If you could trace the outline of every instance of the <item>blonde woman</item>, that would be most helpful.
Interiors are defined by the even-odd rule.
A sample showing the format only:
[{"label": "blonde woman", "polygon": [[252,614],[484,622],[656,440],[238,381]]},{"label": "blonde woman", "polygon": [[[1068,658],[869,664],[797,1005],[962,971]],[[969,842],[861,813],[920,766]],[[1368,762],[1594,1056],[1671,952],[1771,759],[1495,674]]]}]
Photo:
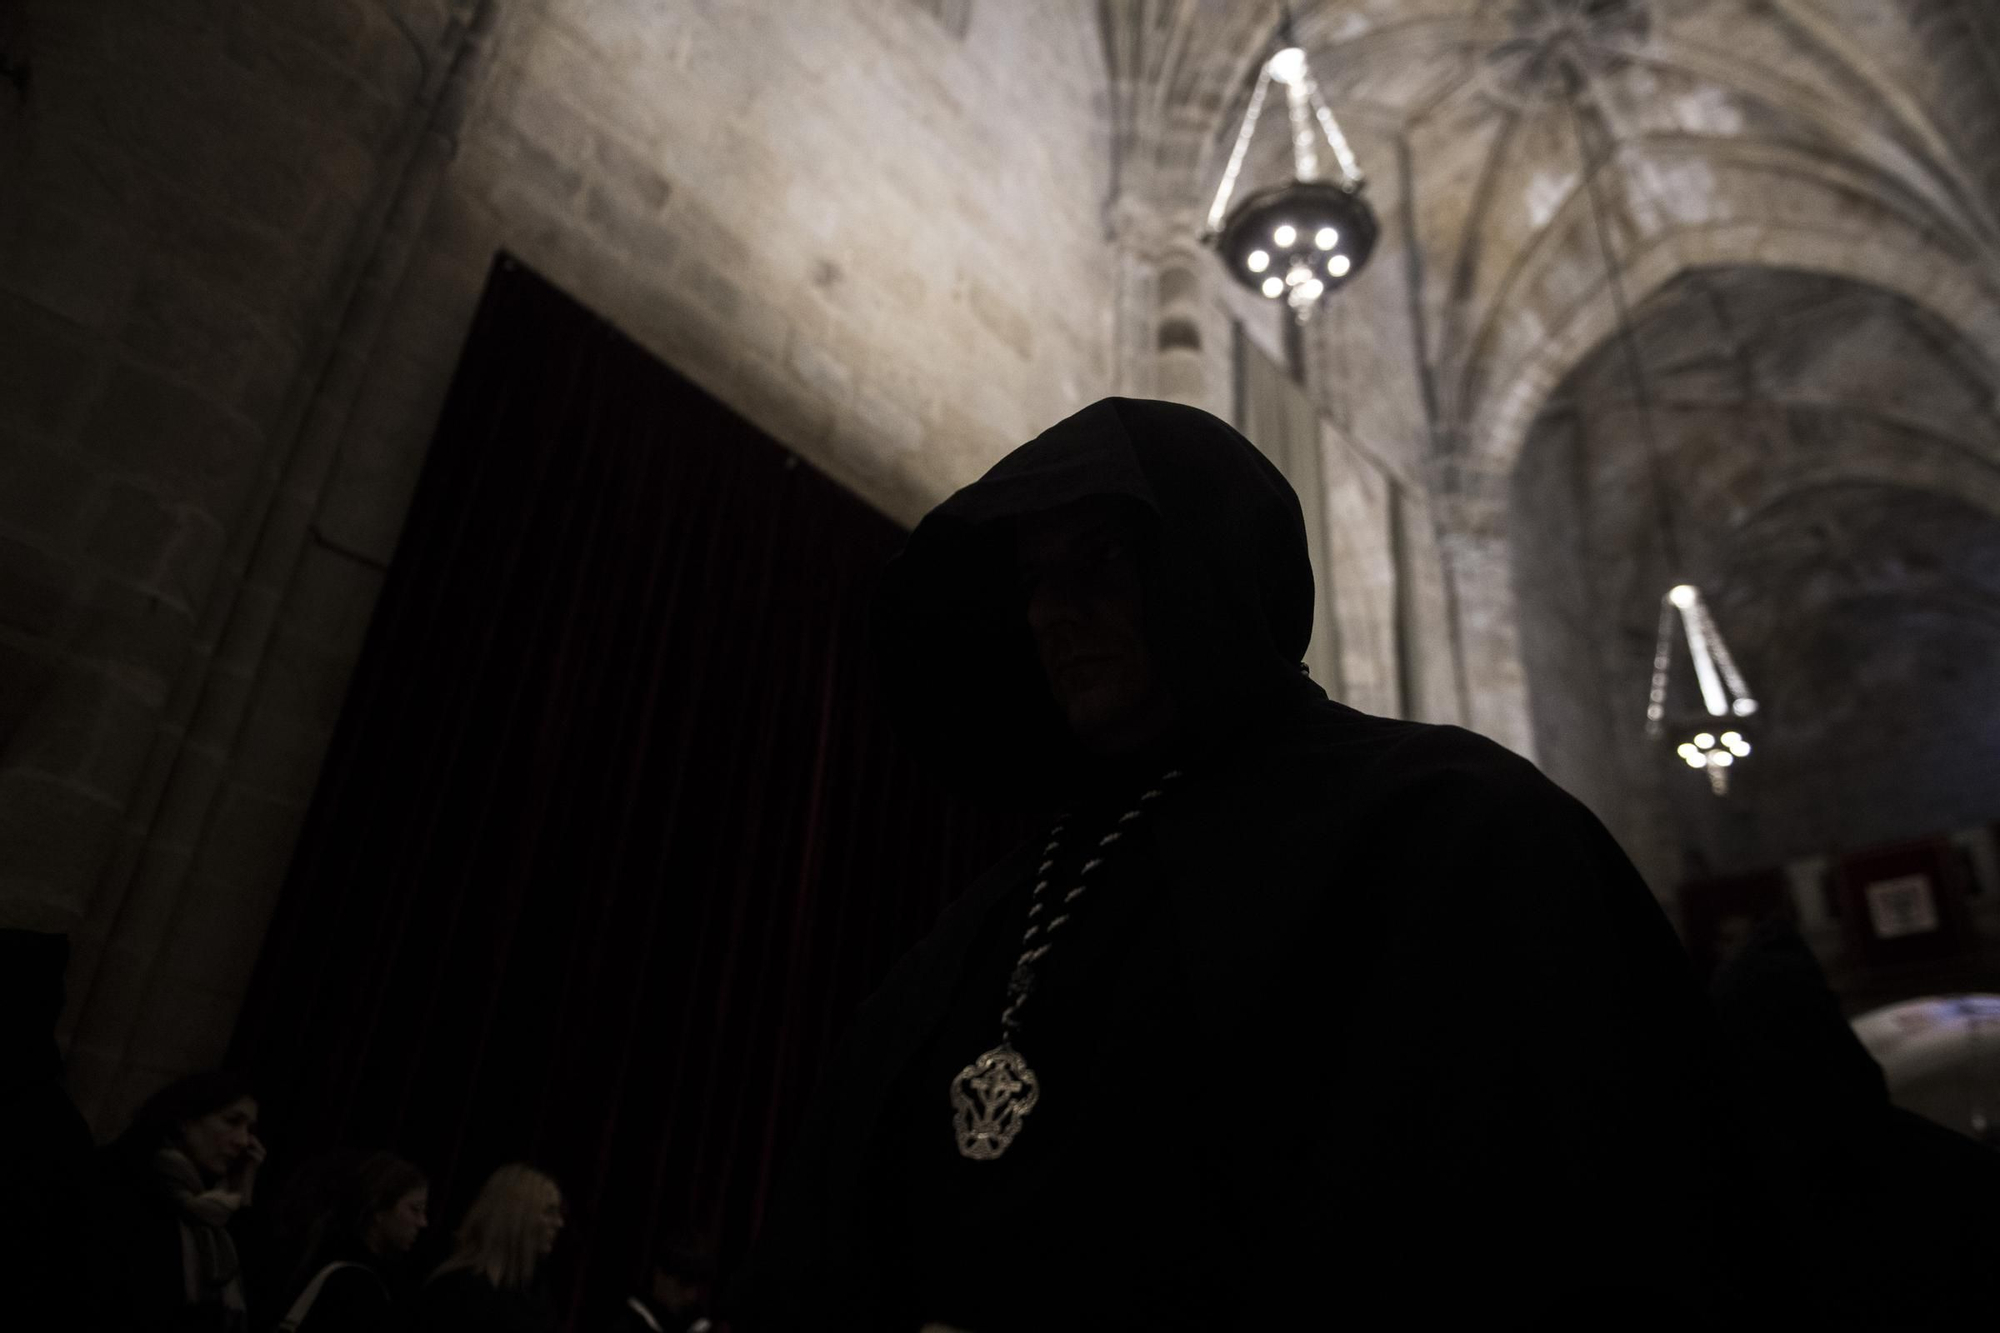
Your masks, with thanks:
[{"label": "blonde woman", "polygon": [[454,1251],[427,1282],[418,1305],[418,1327],[426,1333],[553,1333],[557,1325],[553,1309],[537,1277],[564,1224],[564,1204],[557,1183],[546,1175],[520,1163],[499,1167],[480,1190],[457,1230]]}]

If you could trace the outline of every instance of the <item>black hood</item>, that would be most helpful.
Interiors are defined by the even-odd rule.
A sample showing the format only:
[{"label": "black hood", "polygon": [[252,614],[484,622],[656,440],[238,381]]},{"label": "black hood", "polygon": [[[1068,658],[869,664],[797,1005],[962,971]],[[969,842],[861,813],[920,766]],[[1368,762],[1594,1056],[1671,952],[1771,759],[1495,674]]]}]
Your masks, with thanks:
[{"label": "black hood", "polygon": [[1092,497],[1121,497],[1146,517],[1147,634],[1184,722],[1180,745],[1193,752],[1221,746],[1298,682],[1312,627],[1314,589],[1301,507],[1285,478],[1238,431],[1199,409],[1166,402],[1110,398],[1077,412],[1012,453],[926,515],[884,575],[876,606],[876,648],[886,695],[910,742],[955,786],[1033,806],[1070,798],[1094,767],[1068,734],[1038,665],[1013,571],[1012,529],[1016,520]]}]

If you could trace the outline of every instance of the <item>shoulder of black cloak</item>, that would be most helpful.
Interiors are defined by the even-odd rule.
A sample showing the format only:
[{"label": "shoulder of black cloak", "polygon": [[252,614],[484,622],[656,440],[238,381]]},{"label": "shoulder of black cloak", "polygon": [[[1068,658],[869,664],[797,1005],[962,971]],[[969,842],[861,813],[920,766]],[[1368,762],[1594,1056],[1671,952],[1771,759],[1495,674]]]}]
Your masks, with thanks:
[{"label": "shoulder of black cloak", "polygon": [[[1281,1003],[1249,1006],[1256,1023],[1223,1026],[1251,1052],[1305,1050],[1343,1031],[1342,1057],[1307,1075],[1327,1080],[1300,1100],[1314,1108],[1335,1100],[1350,1069],[1405,1071],[1381,1098],[1399,1124],[1424,1124],[1425,1157],[1408,1165],[1465,1191],[1442,1222],[1443,1231],[1481,1216],[1481,1251],[1459,1258],[1496,1285],[1475,1302],[1501,1327],[1567,1287],[1706,1307],[1738,1287],[1739,1238],[1720,1230],[1734,1148],[1710,1019],[1683,951],[1652,894],[1597,818],[1522,757],[1465,730],[1376,718],[1322,702],[1292,712],[1204,798],[1226,804],[1230,825],[1252,824],[1298,850],[1267,857],[1255,846],[1240,851],[1252,860],[1201,919],[1204,949],[1227,940],[1223,901],[1243,902],[1248,884],[1269,902],[1292,866],[1322,910],[1278,915],[1260,907],[1261,934],[1282,933],[1292,954],[1243,949],[1281,988]],[[1345,1242],[1338,1210],[1288,1218],[1267,1270],[1251,1286],[1281,1310],[1302,1266]],[[1302,1171],[1340,1180],[1352,1143],[1332,1135],[1264,1174]],[[1419,1076],[1442,1051],[1449,1095],[1426,1099]],[[1410,1311],[1459,1299],[1449,1291],[1397,1291]],[[1241,968],[1216,988],[1222,1001],[1249,987],[1254,974]],[[1308,1141],[1272,1124],[1277,1143]],[[1258,1178],[1254,1156],[1239,1177]]]},{"label": "shoulder of black cloak", "polygon": [[1587,1050],[1599,1084],[1579,1106],[1622,1086],[1648,1088],[1646,1114],[1626,1110],[1630,1126],[1666,1124],[1669,1105],[1689,1106],[1690,1122],[1721,1125],[1724,1069],[1720,1033],[1692,965],[1660,902],[1612,835],[1589,809],[1518,754],[1456,728],[1430,728],[1414,736],[1397,760],[1401,796],[1382,821],[1391,847],[1408,849],[1402,890],[1408,933],[1439,974],[1466,996],[1484,994],[1496,1013],[1509,1011],[1546,1029],[1525,1046],[1542,1052],[1551,1070],[1566,1070]]},{"label": "shoulder of black cloak", "polygon": [[1803,937],[1789,924],[1773,922],[1759,927],[1736,953],[1722,964],[1710,983],[1710,993],[1730,1051],[1746,1083],[1786,1126],[1791,1148],[1803,1148],[1838,1139],[1858,1124],[1875,1125],[1890,1105],[1884,1072],[1857,1037],[1822,969]]},{"label": "shoulder of black cloak", "polygon": [[[1185,892],[1184,914],[1210,923],[1225,908],[1240,959],[1265,959],[1282,943],[1274,938],[1334,910],[1349,924],[1476,952],[1500,932],[1548,949],[1595,929],[1652,936],[1642,950],[1670,966],[1677,946],[1657,904],[1621,850],[1592,814],[1526,760],[1486,738],[1459,728],[1370,716],[1325,699],[1309,681],[1297,679],[1286,705],[1275,710],[1222,764],[1184,779],[1162,821]],[[1205,886],[1245,874],[1260,886],[1250,897]]]},{"label": "shoulder of black cloak", "polygon": [[1322,720],[1293,744],[1314,752],[1322,771],[1346,770],[1329,788],[1353,804],[1360,839],[1384,865],[1399,866],[1397,900],[1387,910],[1423,927],[1440,947],[1460,939],[1470,951],[1484,953],[1505,942],[1521,960],[1596,952],[1646,970],[1687,1004],[1699,998],[1688,959],[1657,900],[1615,839],[1591,811],[1524,758],[1488,738],[1460,728],[1373,718],[1328,704],[1316,710]]},{"label": "shoulder of black cloak", "polygon": [[1597,825],[1593,816],[1530,761],[1489,738],[1460,727],[1369,715],[1325,698],[1316,686],[1302,679],[1290,685],[1291,706],[1277,710],[1243,748],[1233,767],[1261,771],[1298,789],[1294,800],[1330,800],[1351,811],[1359,798],[1375,817],[1430,827],[1434,839],[1473,833],[1488,837],[1507,827],[1509,818],[1552,820],[1570,827]]}]

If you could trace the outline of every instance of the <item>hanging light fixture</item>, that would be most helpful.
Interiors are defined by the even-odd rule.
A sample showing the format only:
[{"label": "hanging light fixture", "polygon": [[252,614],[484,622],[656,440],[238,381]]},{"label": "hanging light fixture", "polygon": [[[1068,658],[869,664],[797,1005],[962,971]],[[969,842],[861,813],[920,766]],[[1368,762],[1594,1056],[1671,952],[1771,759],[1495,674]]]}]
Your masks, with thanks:
[{"label": "hanging light fixture", "polygon": [[[1365,265],[1377,241],[1378,221],[1363,192],[1364,180],[1349,144],[1314,80],[1305,51],[1296,41],[1288,6],[1281,21],[1276,50],[1263,63],[1208,215],[1204,240],[1216,248],[1233,279],[1269,300],[1283,301],[1301,323],[1305,321],[1321,299],[1352,279]],[[1283,89],[1290,128],[1293,175],[1284,183],[1253,192],[1230,204],[1273,83]],[[1321,169],[1321,141],[1330,151],[1340,177],[1328,180]]]},{"label": "hanging light fixture", "polygon": [[1753,751],[1742,731],[1743,720],[1755,714],[1758,709],[1697,587],[1683,583],[1671,587],[1663,598],[1647,713],[1648,735],[1658,739],[1666,731],[1666,703],[1676,637],[1684,637],[1705,710],[1714,722],[1713,729],[1701,729],[1677,746],[1677,754],[1691,768],[1705,773],[1717,795],[1727,794],[1729,770]]},{"label": "hanging light fixture", "polygon": [[1677,648],[1684,643],[1706,716],[1697,715],[1675,728],[1684,735],[1675,752],[1688,767],[1704,774],[1716,796],[1727,795],[1731,771],[1754,750],[1745,733],[1746,720],[1758,712],[1759,704],[1750,691],[1697,584],[1680,577],[1684,567],[1654,421],[1653,398],[1632,325],[1621,270],[1611,238],[1579,102],[1586,81],[1581,71],[1566,61],[1562,73],[1593,221],[1606,267],[1620,341],[1631,380],[1641,437],[1647,456],[1654,511],[1662,554],[1670,573],[1670,585],[1662,596],[1646,719],[1647,736],[1657,740],[1669,731],[1668,706]]}]

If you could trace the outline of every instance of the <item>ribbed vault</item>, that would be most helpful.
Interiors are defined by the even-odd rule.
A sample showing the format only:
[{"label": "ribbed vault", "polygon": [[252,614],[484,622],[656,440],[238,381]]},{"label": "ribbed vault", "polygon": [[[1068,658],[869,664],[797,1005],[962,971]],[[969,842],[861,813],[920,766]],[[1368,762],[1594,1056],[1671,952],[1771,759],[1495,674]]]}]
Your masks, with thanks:
[{"label": "ribbed vault", "polygon": [[[1637,345],[1654,393],[1662,476],[1685,565],[1676,574],[1664,563],[1650,468],[1620,347],[1603,346],[1566,379],[1533,424],[1512,489],[1517,594],[1540,748],[1552,768],[1662,857],[1689,853],[1694,869],[1749,869],[1836,847],[1924,834],[1992,817],[1991,772],[2000,771],[2000,712],[1988,684],[2000,662],[2000,377],[1982,353],[1929,311],[1882,289],[1820,275],[1752,267],[1687,272],[1637,311]],[[1700,581],[1758,694],[1771,704],[1754,725],[1760,748],[1725,807],[1639,738],[1660,594],[1676,576]]]},{"label": "ribbed vault", "polygon": [[[1583,198],[1585,163],[1569,108],[1571,79],[1580,78],[1590,164],[1614,202],[1614,240],[1642,295],[1691,265],[1762,262],[1854,275],[1940,306],[1974,338],[2000,351],[2000,237],[1986,165],[2000,146],[2000,100],[1982,62],[1990,16],[1945,23],[1955,0],[1902,7],[1824,0],[1338,0],[1294,6],[1296,29],[1332,102],[1354,134],[1375,180],[1375,204],[1415,242],[1425,324],[1421,352],[1437,378],[1440,436],[1504,470],[1539,399],[1606,333],[1601,257]],[[1195,210],[1212,187],[1256,67],[1275,33],[1280,6],[1207,0],[1108,0],[1102,5],[1122,191],[1172,210]],[[1250,172],[1282,172],[1283,136],[1270,136]],[[1935,60],[1944,32],[1955,35],[1953,60]]]},{"label": "ribbed vault", "polygon": [[[1989,562],[2000,533],[2000,418],[2000,6],[1964,0],[1331,0],[1293,5],[1297,33],[1369,174],[1384,246],[1314,330],[1316,385],[1327,410],[1382,456],[1421,460],[1443,516],[1472,723],[1530,750],[1598,806],[1663,885],[1681,873],[1683,849],[1705,864],[1748,864],[1828,842],[1970,817],[1971,765],[2000,757],[1987,703],[1965,682],[1997,665]],[[1798,774],[1790,798],[1750,791],[1720,823],[1699,802],[1675,817],[1681,795],[1629,740],[1641,716],[1662,578],[1593,193],[1639,324],[1686,549],[1759,685],[1776,700],[1762,772]],[[1212,188],[1281,6],[1216,0],[1104,0],[1120,190],[1171,217],[1196,217]],[[1846,788],[1865,813],[1831,813],[1826,783],[1833,772],[1874,774]],[[1283,136],[1270,135],[1250,161],[1249,179],[1285,171]]]}]

